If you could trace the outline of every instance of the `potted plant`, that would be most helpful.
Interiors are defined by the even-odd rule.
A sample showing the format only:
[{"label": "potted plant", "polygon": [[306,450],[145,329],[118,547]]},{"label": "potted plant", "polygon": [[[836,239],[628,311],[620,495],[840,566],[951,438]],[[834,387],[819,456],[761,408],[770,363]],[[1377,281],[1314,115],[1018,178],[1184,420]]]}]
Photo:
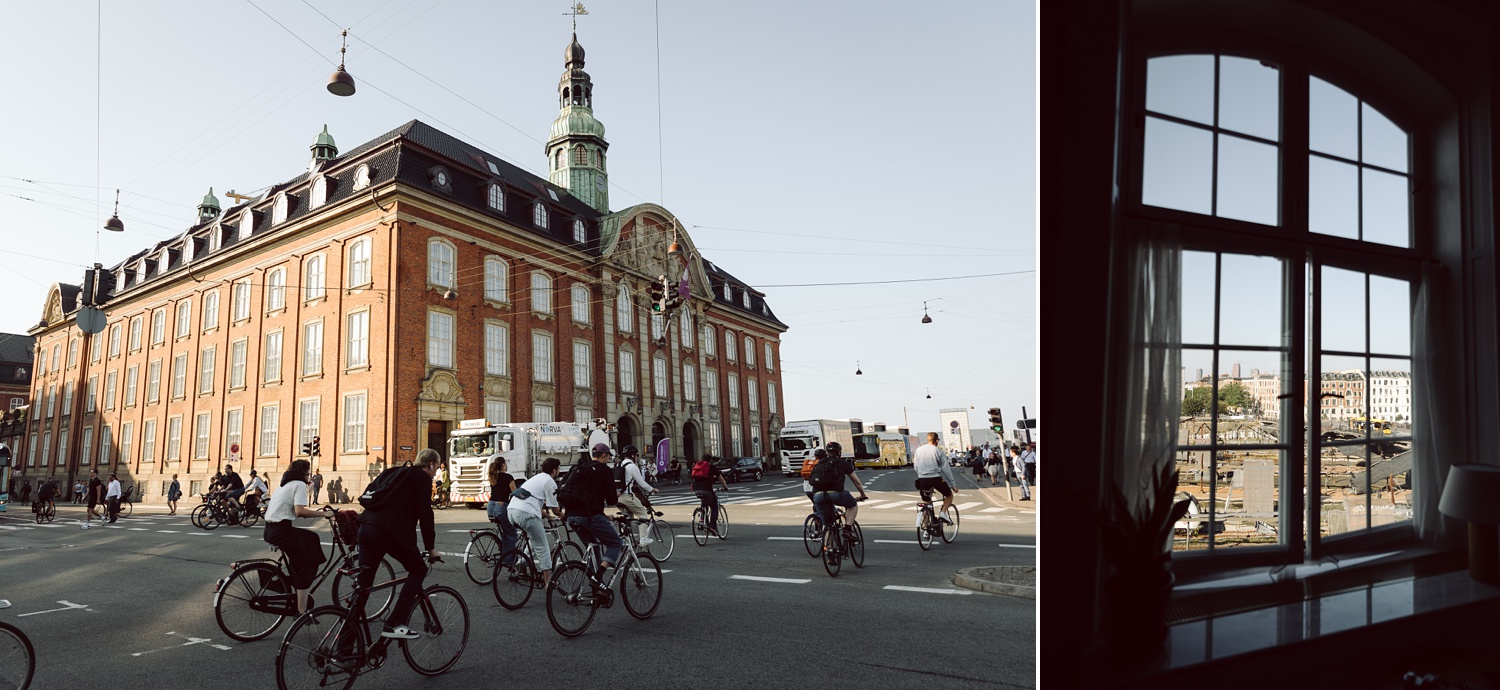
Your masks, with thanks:
[{"label": "potted plant", "polygon": [[1150,493],[1138,506],[1133,506],[1118,486],[1113,486],[1103,522],[1103,546],[1107,570],[1105,584],[1105,620],[1107,645],[1112,655],[1123,661],[1142,660],[1156,655],[1167,633],[1165,614],[1175,579],[1171,569],[1171,543],[1175,525],[1188,511],[1192,499],[1175,500],[1178,481],[1175,462],[1167,462],[1154,477]]}]

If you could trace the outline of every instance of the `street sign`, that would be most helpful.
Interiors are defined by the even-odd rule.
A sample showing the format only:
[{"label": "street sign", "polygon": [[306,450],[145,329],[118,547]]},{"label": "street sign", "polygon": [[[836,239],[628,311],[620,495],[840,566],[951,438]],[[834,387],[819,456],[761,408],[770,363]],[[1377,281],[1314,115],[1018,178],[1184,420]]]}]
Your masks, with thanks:
[{"label": "street sign", "polygon": [[85,306],[79,309],[75,318],[78,326],[84,333],[91,335],[97,334],[103,331],[106,325],[106,318],[103,312],[99,308],[91,306]]},{"label": "street sign", "polygon": [[1028,429],[1036,429],[1036,419],[1025,419],[1017,420],[1016,424],[1016,428],[1021,430]]},{"label": "street sign", "polygon": [[950,421],[950,427],[956,429],[960,426],[960,423],[956,420],[952,421]]}]

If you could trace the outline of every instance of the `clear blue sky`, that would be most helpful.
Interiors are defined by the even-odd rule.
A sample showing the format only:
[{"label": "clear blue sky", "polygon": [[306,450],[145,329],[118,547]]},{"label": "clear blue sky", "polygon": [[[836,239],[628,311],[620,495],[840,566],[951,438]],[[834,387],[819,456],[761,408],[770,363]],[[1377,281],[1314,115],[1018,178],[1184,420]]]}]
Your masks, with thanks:
[{"label": "clear blue sky", "polygon": [[[998,405],[1012,421],[1023,404],[1037,415],[1036,16],[1031,2],[659,2],[660,126],[658,122],[657,3],[592,1],[577,30],[595,86],[595,113],[607,128],[612,206],[660,202],[686,223],[703,255],[753,285],[893,280],[1010,272],[1011,276],[903,284],[764,289],[780,318],[792,327],[782,341],[787,418],[857,418],[899,425],[906,407],[914,431],[937,428],[939,408],[974,405],[973,426],[984,426],[985,408]],[[6,153],[0,160],[0,288],[0,332],[23,332],[38,322],[50,284],[80,281],[119,187],[126,232],[101,237],[96,259],[107,266],[187,228],[206,189],[253,193],[304,171],[313,139],[325,124],[345,151],[415,117],[537,173],[544,167],[543,142],[557,111],[556,87],[569,34],[568,2],[234,0],[223,2],[106,3],[61,1],[8,5],[0,31]],[[347,67],[359,84],[356,96],[338,99],[322,87],[338,58],[339,26],[351,29]],[[935,323],[920,325],[925,300]]]}]

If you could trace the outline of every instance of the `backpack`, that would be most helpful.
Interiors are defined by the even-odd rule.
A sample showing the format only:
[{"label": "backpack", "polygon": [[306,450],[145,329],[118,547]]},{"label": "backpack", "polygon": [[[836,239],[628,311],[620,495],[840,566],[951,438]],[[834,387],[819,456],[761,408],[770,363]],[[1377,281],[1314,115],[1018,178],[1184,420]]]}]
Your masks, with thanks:
[{"label": "backpack", "polygon": [[809,479],[813,470],[818,463],[819,465],[819,459],[815,457],[809,457],[804,462],[801,469],[801,477],[804,479]]},{"label": "backpack", "polygon": [[567,477],[557,491],[557,499],[560,507],[570,515],[586,513],[589,501],[586,489],[587,482],[582,476],[595,471],[603,465],[590,460],[570,471]]},{"label": "backpack", "polygon": [[386,469],[369,485],[364,493],[359,496],[358,501],[366,510],[382,508],[391,504],[394,495],[398,493],[397,487],[401,486],[407,475],[406,470],[411,469],[410,464]]},{"label": "backpack", "polygon": [[814,491],[832,491],[839,487],[843,474],[840,467],[841,463],[831,458],[827,461],[818,463],[811,472],[808,478]]},{"label": "backpack", "polygon": [[706,460],[700,460],[693,467],[690,474],[693,479],[700,479],[707,480],[712,478],[711,464]]},{"label": "backpack", "polygon": [[613,474],[616,491],[620,493],[624,493],[626,486],[626,464],[634,464],[633,461],[627,460],[613,468]]}]

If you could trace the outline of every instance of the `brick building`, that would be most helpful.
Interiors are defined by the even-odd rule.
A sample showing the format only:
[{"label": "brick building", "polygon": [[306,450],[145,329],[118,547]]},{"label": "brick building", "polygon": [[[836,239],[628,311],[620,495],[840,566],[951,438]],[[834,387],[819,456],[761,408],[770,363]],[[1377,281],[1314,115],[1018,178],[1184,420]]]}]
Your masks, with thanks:
[{"label": "brick building", "polygon": [[[175,472],[195,494],[225,461],[276,476],[312,437],[320,438],[319,466],[334,497],[354,496],[380,467],[413,459],[421,448],[439,448],[460,420],[557,421],[605,418],[616,424],[619,445],[672,437],[675,455],[753,455],[770,459],[781,421],[780,334],[786,331],[758,291],[702,257],[671,211],[651,203],[609,211],[604,128],[593,115],[592,86],[576,36],[566,51],[559,112],[546,147],[550,182],[416,120],[341,154],[327,128],[315,138],[307,171],[227,210],[209,190],[192,228],[100,271],[92,297],[74,285],[54,284],[37,327],[33,410],[22,447],[25,477],[64,476],[107,465],[154,502]],[[669,318],[652,315],[648,283],[664,275],[691,295]],[[104,331],[91,337],[77,328],[77,310],[92,300],[108,317]]]},{"label": "brick building", "polygon": [[[28,335],[0,333],[0,444],[13,453],[21,447],[24,436],[31,392],[31,379],[34,339]],[[0,494],[8,489],[10,472],[0,466]],[[6,461],[0,454],[0,465]]]}]

